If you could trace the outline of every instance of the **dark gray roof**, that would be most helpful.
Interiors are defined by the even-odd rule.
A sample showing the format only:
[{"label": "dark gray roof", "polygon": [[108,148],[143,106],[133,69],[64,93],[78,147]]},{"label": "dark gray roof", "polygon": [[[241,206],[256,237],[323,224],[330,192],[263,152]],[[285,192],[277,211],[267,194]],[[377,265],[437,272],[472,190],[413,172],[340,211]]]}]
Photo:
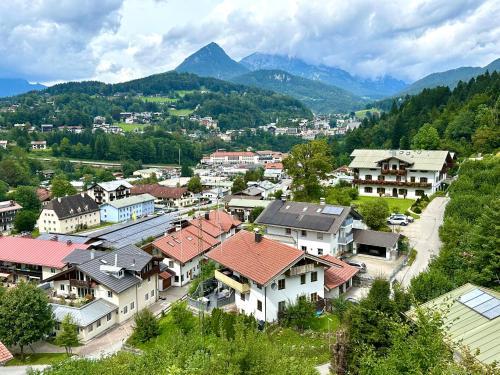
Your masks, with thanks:
[{"label": "dark gray roof", "polygon": [[[135,272],[140,272],[153,257],[146,253],[139,248],[133,245],[128,246],[109,252],[102,256],[76,266],[76,268],[85,273],[95,280],[117,293],[120,293],[141,282],[140,278],[135,276]],[[126,269],[123,278],[118,278],[101,271],[101,265],[115,265],[115,259],[118,266]]]},{"label": "dark gray roof", "polygon": [[85,193],[81,193],[74,195],[63,197],[53,199],[49,202],[42,208],[46,209],[53,210],[59,219],[64,219],[92,212],[99,211],[99,207],[97,203],[89,196]]},{"label": "dark gray roof", "polygon": [[[343,221],[350,215],[356,217],[361,217],[351,207],[314,204],[309,203],[275,200],[268,205],[255,222],[259,224],[280,226],[301,229],[306,229],[332,233],[336,233],[339,229]],[[325,213],[326,212],[335,212],[335,214]]]},{"label": "dark gray roof", "polygon": [[89,242],[90,238],[85,236],[73,235],[61,234],[47,233],[43,233],[36,239],[47,240],[53,240],[59,242],[64,242],[71,241],[72,243],[79,244],[85,244],[88,240]]},{"label": "dark gray roof", "polygon": [[383,232],[370,230],[358,229],[353,229],[353,239],[355,243],[374,246],[380,247],[391,248],[399,241],[400,234],[391,232]]},{"label": "dark gray roof", "polygon": [[63,262],[72,264],[77,265],[84,263],[93,259],[101,257],[107,253],[104,251],[100,251],[85,249],[76,249],[73,251],[63,259]]},{"label": "dark gray roof", "polygon": [[65,305],[55,304],[50,304],[56,321],[61,322],[68,313],[72,317],[74,322],[80,327],[85,327],[112,312],[118,309],[118,307],[110,302],[100,298],[84,305],[78,308]]}]

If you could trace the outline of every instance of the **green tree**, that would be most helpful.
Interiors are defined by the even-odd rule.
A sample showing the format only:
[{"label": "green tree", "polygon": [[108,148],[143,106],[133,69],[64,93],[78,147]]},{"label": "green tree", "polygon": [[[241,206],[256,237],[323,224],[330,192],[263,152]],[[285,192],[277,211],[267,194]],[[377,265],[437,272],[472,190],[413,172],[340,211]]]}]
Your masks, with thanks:
[{"label": "green tree", "polygon": [[196,194],[197,193],[201,193],[203,189],[202,182],[201,184],[201,179],[199,175],[192,176],[188,183],[187,188],[189,191]]},{"label": "green tree", "polygon": [[48,298],[44,291],[32,283],[25,282],[21,282],[14,288],[9,288],[0,301],[0,341],[9,346],[16,345],[20,347],[22,361],[24,358],[24,347],[44,338],[47,335],[53,331],[54,323],[52,309],[49,304]]},{"label": "green tree", "polygon": [[250,223],[253,223],[262,212],[264,209],[264,207],[254,207],[251,211],[248,219]]},{"label": "green tree", "polygon": [[77,193],[77,191],[71,184],[67,178],[63,175],[56,175],[51,181],[51,194],[53,198],[59,197],[63,197],[69,195],[73,195]]},{"label": "green tree", "polygon": [[289,302],[286,306],[282,316],[280,320],[281,324],[289,327],[293,327],[302,331],[303,330],[309,327],[311,322],[314,318],[315,310],[315,304],[311,301],[307,300],[306,296],[301,296],[293,303]]},{"label": "green tree", "polygon": [[56,345],[64,347],[68,356],[72,353],[72,348],[76,346],[80,345],[80,341],[78,337],[78,327],[73,320],[72,316],[68,313],[63,319],[61,323],[61,330],[57,335],[55,341]]},{"label": "green tree", "polygon": [[294,146],[288,156],[283,162],[285,168],[289,176],[293,178],[292,188],[294,189],[294,194],[302,196],[306,199],[317,199],[321,194],[320,180],[325,179],[327,173],[333,169],[333,159],[330,153],[330,149],[326,141],[322,140],[316,140],[311,142]]},{"label": "green tree", "polygon": [[113,174],[110,170],[104,168],[100,168],[96,170],[95,177],[95,182],[104,182],[116,180]]},{"label": "green tree", "polygon": [[14,219],[14,227],[17,232],[31,231],[33,230],[39,215],[37,211],[27,210],[23,209],[17,213]]},{"label": "green tree", "polygon": [[453,289],[454,286],[448,275],[435,267],[431,264],[429,269],[419,274],[412,279],[410,285],[410,292],[418,302],[422,303],[437,297],[448,292]]},{"label": "green tree", "polygon": [[375,230],[379,230],[384,228],[388,225],[386,225],[387,218],[390,214],[389,207],[387,201],[382,198],[376,198],[378,199],[369,200],[361,204],[359,208],[365,222],[371,229]]},{"label": "green tree", "polygon": [[435,150],[439,148],[440,141],[440,137],[438,133],[437,129],[430,124],[426,123],[420,128],[412,140],[412,149]]},{"label": "green tree", "polygon": [[22,206],[24,210],[34,211],[38,211],[41,207],[41,203],[36,193],[36,189],[31,186],[18,186],[15,190],[11,195],[12,199],[14,200]]},{"label": "green tree", "polygon": [[191,177],[193,176],[193,172],[192,168],[188,165],[187,164],[183,164],[181,167],[181,177]]},{"label": "green tree", "polygon": [[283,190],[281,189],[279,189],[275,191],[272,195],[274,198],[275,199],[281,199],[283,194]]},{"label": "green tree", "polygon": [[14,187],[20,185],[29,183],[31,180],[28,168],[13,158],[7,158],[0,161],[0,175],[3,181],[4,181],[9,185]]},{"label": "green tree", "polygon": [[1,180],[0,181],[0,201],[4,201],[8,199],[8,198],[7,194],[9,190],[9,185],[5,182]]},{"label": "green tree", "polygon": [[144,309],[134,315],[134,331],[132,337],[132,341],[142,343],[146,342],[159,335],[160,329],[158,321],[153,314],[149,309]]},{"label": "green tree", "polygon": [[248,170],[245,174],[244,177],[245,183],[247,183],[251,181],[261,181],[263,178],[264,172],[263,168],[259,168],[261,167],[252,170]]},{"label": "green tree", "polygon": [[129,160],[127,160],[122,162],[122,172],[124,176],[125,177],[129,177],[133,175],[133,172],[142,168],[142,164],[141,161]]},{"label": "green tree", "polygon": [[172,305],[171,312],[172,319],[176,326],[180,329],[183,334],[187,334],[193,330],[195,326],[196,322],[194,317],[192,313],[187,309],[187,304],[184,302],[176,302]]},{"label": "green tree", "polygon": [[234,179],[233,184],[231,190],[233,194],[236,193],[238,193],[246,189],[246,185],[243,177],[242,176],[238,176]]}]

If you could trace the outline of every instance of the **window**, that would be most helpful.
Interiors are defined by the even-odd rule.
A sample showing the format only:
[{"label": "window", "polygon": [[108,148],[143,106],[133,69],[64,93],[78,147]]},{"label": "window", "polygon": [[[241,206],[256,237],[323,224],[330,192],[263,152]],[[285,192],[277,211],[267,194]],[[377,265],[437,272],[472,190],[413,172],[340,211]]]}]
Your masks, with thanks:
[{"label": "window", "polygon": [[278,311],[281,312],[285,310],[286,306],[286,302],[285,301],[282,301],[278,302]]},{"label": "window", "polygon": [[305,252],[307,251],[307,246],[301,246],[301,250]]},{"label": "window", "polygon": [[113,296],[113,295],[112,291],[109,291],[108,289],[107,294],[108,298],[112,298]]},{"label": "window", "polygon": [[282,279],[278,280],[278,289],[280,290],[285,289],[285,279]]},{"label": "window", "polygon": [[317,293],[311,293],[310,298],[310,299],[312,302],[316,302],[318,300],[318,296]]},{"label": "window", "polygon": [[101,321],[99,318],[96,323],[96,326],[99,327],[101,326]]},{"label": "window", "polygon": [[397,170],[397,165],[396,164],[392,164],[392,168],[393,170]]},{"label": "window", "polygon": [[291,234],[291,228],[286,228],[285,230],[286,234],[289,234],[287,235]]},{"label": "window", "polygon": [[148,282],[150,282],[150,278],[151,279],[149,275],[148,277]]},{"label": "window", "polygon": [[385,181],[385,176],[381,175],[379,175],[378,178],[379,181]]},{"label": "window", "polygon": [[410,176],[410,181],[413,182],[415,182],[415,178],[413,175],[411,178]]},{"label": "window", "polygon": [[377,188],[377,193],[380,194],[385,194],[385,188]]},{"label": "window", "polygon": [[301,235],[302,237],[306,237],[307,235],[307,231],[305,230],[301,230]]},{"label": "window", "polygon": [[152,291],[151,289],[150,295],[153,297],[155,294],[154,288]]},{"label": "window", "polygon": [[148,293],[146,293],[145,296],[145,300],[147,301],[149,297]]},{"label": "window", "polygon": [[240,293],[240,299],[243,301],[245,301],[245,294],[244,293]]},{"label": "window", "polygon": [[175,276],[174,279],[176,283],[179,282],[179,277],[177,276]]},{"label": "window", "polygon": [[65,291],[65,285],[63,284],[60,285],[60,290],[63,291]]},{"label": "window", "polygon": [[123,310],[123,314],[127,314],[128,310],[128,307],[126,306],[124,306]]},{"label": "window", "polygon": [[318,250],[318,254],[319,256],[323,255],[323,249],[321,248],[316,249]]},{"label": "window", "polygon": [[50,269],[51,273],[56,273],[56,270],[53,268]]},{"label": "window", "polygon": [[317,239],[319,240],[323,240],[323,233],[318,232],[317,235]]},{"label": "window", "polygon": [[168,268],[173,268],[174,266],[174,262],[173,261],[169,261],[168,266],[170,267]]},{"label": "window", "polygon": [[427,177],[420,177],[420,182],[423,183],[427,183],[428,181]]},{"label": "window", "polygon": [[372,193],[373,190],[372,187],[364,187],[364,192],[367,193]]},{"label": "window", "polygon": [[344,284],[341,284],[339,287],[339,294],[345,293],[344,292]]},{"label": "window", "polygon": [[134,310],[135,306],[135,302],[131,302],[130,305],[130,310]]},{"label": "window", "polygon": [[108,313],[106,317],[107,317],[107,321],[110,321],[112,317],[111,313]]},{"label": "window", "polygon": [[304,274],[303,273],[300,277],[300,282],[301,284],[305,284],[306,282],[306,275]]},{"label": "window", "polygon": [[88,332],[92,332],[93,330],[93,324],[90,324],[88,327]]},{"label": "window", "polygon": [[365,180],[372,180],[372,175],[365,175]]},{"label": "window", "polygon": [[262,301],[258,300],[257,301],[257,307],[258,311],[262,311]]},{"label": "window", "polygon": [[316,282],[318,278],[317,272],[311,272],[311,282]]}]

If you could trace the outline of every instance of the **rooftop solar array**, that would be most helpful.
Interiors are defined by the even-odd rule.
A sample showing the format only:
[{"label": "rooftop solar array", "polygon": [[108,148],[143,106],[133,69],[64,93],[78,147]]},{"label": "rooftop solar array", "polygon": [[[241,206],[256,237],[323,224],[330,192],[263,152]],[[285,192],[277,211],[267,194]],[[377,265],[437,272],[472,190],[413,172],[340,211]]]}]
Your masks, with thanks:
[{"label": "rooftop solar array", "polygon": [[323,210],[322,211],[323,214],[334,215],[340,215],[343,211],[343,207],[333,206],[325,206]]},{"label": "rooftop solar array", "polygon": [[463,295],[459,298],[459,302],[463,304],[476,312],[489,319],[494,319],[500,316],[500,299],[497,298],[479,289],[475,289]]}]

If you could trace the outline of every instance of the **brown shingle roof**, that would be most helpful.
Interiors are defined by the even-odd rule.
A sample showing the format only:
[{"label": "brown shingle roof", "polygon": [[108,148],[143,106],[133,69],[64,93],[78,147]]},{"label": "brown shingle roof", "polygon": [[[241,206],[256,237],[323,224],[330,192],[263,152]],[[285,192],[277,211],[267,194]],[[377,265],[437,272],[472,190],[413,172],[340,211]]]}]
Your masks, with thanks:
[{"label": "brown shingle roof", "polygon": [[144,194],[147,193],[152,195],[156,198],[165,199],[176,199],[180,198],[187,192],[187,188],[183,187],[176,188],[172,187],[163,186],[158,184],[143,184],[141,185],[134,185],[131,189],[131,194],[134,195]]}]

